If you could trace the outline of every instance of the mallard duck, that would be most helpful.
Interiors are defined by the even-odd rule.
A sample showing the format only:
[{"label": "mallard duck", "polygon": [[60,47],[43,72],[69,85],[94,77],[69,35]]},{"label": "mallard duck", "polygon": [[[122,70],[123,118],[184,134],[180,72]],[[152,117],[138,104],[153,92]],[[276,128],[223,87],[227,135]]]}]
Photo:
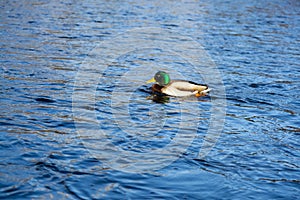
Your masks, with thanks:
[{"label": "mallard duck", "polygon": [[171,96],[179,97],[190,96],[195,95],[196,97],[205,96],[210,90],[207,85],[203,85],[195,83],[190,81],[180,80],[171,80],[169,74],[163,71],[158,71],[153,78],[147,81],[147,83],[151,83],[153,82],[157,83],[151,86],[153,91]]}]

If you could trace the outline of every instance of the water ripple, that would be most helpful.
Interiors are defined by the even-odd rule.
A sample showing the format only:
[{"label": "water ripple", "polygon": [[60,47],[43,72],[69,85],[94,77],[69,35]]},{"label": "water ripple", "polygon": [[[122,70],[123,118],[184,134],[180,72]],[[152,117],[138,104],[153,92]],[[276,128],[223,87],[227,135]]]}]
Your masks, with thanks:
[{"label": "water ripple", "polygon": [[[79,2],[69,1],[5,1],[0,2],[1,10],[0,34],[2,38],[0,48],[1,95],[0,132],[1,165],[0,172],[0,199],[141,199],[146,197],[154,199],[299,199],[300,146],[299,137],[300,128],[299,23],[299,1],[240,1],[236,2],[222,1],[142,1],[100,1]],[[210,97],[181,99],[152,95],[149,86],[143,83],[152,76],[158,68],[169,71],[177,78],[184,78],[197,82],[204,82],[205,78],[213,75],[204,70],[205,66],[196,66],[203,71],[203,78],[194,73],[192,64],[180,56],[159,47],[151,49],[135,47],[135,49],[117,57],[113,62],[106,61],[107,54],[96,57],[94,68],[86,73],[99,76],[95,95],[88,94],[90,84],[82,84],[82,88],[74,88],[76,77],[82,63],[95,55],[89,54],[94,47],[120,34],[127,33],[137,27],[157,27],[167,31],[158,36],[151,32],[143,32],[139,35],[145,42],[159,37],[161,43],[168,42],[175,46],[187,44],[186,36],[200,43],[211,56],[221,73],[226,90],[226,122],[221,136],[209,155],[203,159],[196,158],[211,123],[212,101],[224,97],[212,92]],[[180,134],[188,139],[193,138],[191,143],[181,155],[176,149],[184,144],[174,145],[174,153],[179,159],[154,173],[128,173],[112,169],[105,161],[114,158],[95,159],[83,143],[89,140],[97,150],[100,140],[106,140],[122,150],[141,154],[164,148]],[[92,133],[103,129],[107,132],[106,137],[78,135],[74,121]],[[127,160],[136,159],[120,154],[116,164],[127,168]],[[96,118],[92,119],[86,115],[74,115],[73,108],[95,113]],[[83,94],[78,104],[73,104],[72,95],[77,92]],[[122,44],[116,44],[105,52],[119,52]],[[112,147],[108,145],[99,154],[112,151]],[[182,33],[161,38],[171,31]],[[192,122],[198,122],[197,132],[193,131]],[[100,73],[103,62],[107,64],[106,70]],[[213,85],[215,92],[221,85]],[[189,59],[200,60],[190,55]],[[131,40],[124,40],[125,45]],[[196,108],[200,115],[195,115]],[[191,51],[196,47],[190,46]]]}]

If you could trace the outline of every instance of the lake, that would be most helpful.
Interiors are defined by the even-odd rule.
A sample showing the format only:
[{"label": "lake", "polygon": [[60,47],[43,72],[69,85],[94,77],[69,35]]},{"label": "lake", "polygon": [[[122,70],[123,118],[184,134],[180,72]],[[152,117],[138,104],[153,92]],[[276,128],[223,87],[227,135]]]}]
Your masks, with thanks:
[{"label": "lake", "polygon": [[[300,2],[295,0],[279,1],[214,1],[210,0],[196,1],[107,1],[88,0],[80,2],[68,0],[44,0],[10,1],[5,0],[0,2],[1,10],[1,60],[0,148],[1,152],[0,199],[300,199],[300,54],[299,50],[300,26]],[[183,79],[208,85],[212,89],[208,96],[179,98],[155,95],[151,91],[151,85],[145,83],[159,70],[167,71],[173,79]]]}]

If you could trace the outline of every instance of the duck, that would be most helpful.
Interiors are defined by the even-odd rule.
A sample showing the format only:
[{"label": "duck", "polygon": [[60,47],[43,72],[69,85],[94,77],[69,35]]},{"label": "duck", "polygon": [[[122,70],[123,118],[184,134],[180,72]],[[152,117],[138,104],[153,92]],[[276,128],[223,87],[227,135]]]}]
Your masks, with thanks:
[{"label": "duck", "polygon": [[156,83],[152,85],[152,91],[158,93],[170,96],[177,97],[197,96],[196,97],[206,96],[210,90],[207,85],[199,84],[191,81],[181,80],[171,80],[170,76],[167,72],[163,71],[158,71],[154,76],[154,77],[146,82],[147,84],[150,83]]}]

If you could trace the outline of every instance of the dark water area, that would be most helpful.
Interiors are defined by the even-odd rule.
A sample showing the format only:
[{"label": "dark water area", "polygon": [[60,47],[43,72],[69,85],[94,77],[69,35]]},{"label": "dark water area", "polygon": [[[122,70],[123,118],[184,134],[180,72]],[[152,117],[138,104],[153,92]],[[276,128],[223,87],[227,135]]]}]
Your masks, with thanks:
[{"label": "dark water area", "polygon": [[[120,1],[27,1],[1,1],[0,46],[1,93],[0,114],[0,199],[300,199],[300,54],[299,50],[300,26],[300,2],[295,0],[279,1]],[[156,97],[151,94],[150,86],[144,83],[159,69],[166,70],[174,77],[205,83],[212,87],[211,95],[199,98]],[[199,151],[210,138],[212,147],[204,157],[199,157]],[[214,117],[216,112],[223,114],[225,122]],[[211,128],[218,135],[209,135]],[[219,124],[222,130],[217,129]]]}]

